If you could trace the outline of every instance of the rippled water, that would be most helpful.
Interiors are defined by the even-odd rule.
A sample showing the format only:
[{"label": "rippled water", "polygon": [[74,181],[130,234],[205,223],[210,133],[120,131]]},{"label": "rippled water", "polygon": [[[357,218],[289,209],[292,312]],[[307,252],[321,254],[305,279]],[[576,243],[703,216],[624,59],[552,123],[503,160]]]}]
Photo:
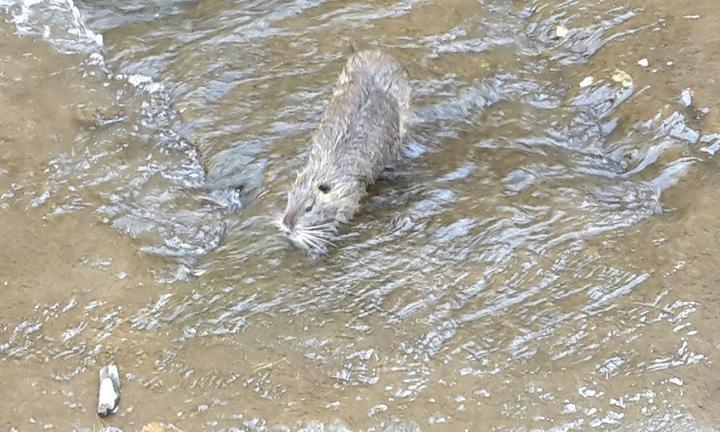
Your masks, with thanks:
[{"label": "rippled water", "polygon": [[[3,235],[8,241],[25,243],[26,262],[8,251],[8,305],[0,308],[0,378],[18,389],[0,418],[10,430],[64,430],[95,425],[96,369],[111,358],[119,363],[124,382],[121,412],[104,423],[135,431],[150,421],[170,422],[185,430],[273,430],[280,425],[311,430],[611,430],[698,430],[712,426],[714,404],[706,399],[720,383],[714,364],[718,316],[705,314],[718,304],[705,289],[714,279],[697,275],[692,253],[713,248],[685,241],[692,218],[666,202],[665,195],[702,176],[720,142],[715,106],[684,106],[671,81],[689,69],[667,45],[693,46],[684,37],[688,25],[712,27],[717,17],[676,11],[668,1],[651,6],[619,0],[329,2],[325,1],[4,1],[4,76],[15,78],[1,87],[6,96],[39,117],[17,136],[56,137],[55,142],[30,150],[24,159],[10,149],[0,160],[0,202],[10,222],[38,227]],[[318,122],[351,41],[365,47],[380,47],[397,56],[408,68],[415,91],[415,113],[398,175],[375,186],[332,254],[312,261],[287,246],[271,223],[283,209],[286,189],[304,160],[307,136]],[[688,75],[701,100],[713,100],[719,92],[699,74]],[[48,100],[35,106],[8,92],[23,86]],[[709,207],[707,219],[718,222],[720,209]],[[18,269],[39,269],[35,280]]]}]

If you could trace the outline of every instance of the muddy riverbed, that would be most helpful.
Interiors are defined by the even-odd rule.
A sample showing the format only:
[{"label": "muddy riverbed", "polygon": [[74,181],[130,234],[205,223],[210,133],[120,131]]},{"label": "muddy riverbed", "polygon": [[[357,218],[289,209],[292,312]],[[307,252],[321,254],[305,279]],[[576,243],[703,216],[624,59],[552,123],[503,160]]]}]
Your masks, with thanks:
[{"label": "muddy riverbed", "polygon": [[[0,1],[0,346],[0,428],[13,431],[98,430],[104,425],[135,432],[151,421],[172,424],[184,431],[376,430],[483,431],[544,430],[710,431],[720,426],[720,308],[717,246],[720,241],[720,74],[720,10],[714,1],[541,0],[261,1]],[[398,175],[374,186],[361,211],[328,256],[312,261],[287,246],[272,223],[284,208],[284,192],[304,160],[307,136],[319,119],[352,40],[360,46],[384,48],[406,64],[415,90],[415,112]],[[119,365],[123,391],[119,413],[102,420],[96,416],[97,370],[111,360]]]}]

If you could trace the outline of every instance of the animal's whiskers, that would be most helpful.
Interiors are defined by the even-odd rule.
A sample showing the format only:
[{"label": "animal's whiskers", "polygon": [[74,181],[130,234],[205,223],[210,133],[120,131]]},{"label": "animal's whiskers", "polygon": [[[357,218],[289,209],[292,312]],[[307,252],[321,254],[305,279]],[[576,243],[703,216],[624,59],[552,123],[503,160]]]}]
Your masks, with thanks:
[{"label": "animal's whiskers", "polygon": [[307,239],[315,243],[326,245],[331,247],[335,245],[332,240],[334,237],[334,233],[331,231],[311,230],[307,230],[304,228],[298,228],[297,232],[299,236]]},{"label": "animal's whiskers", "polygon": [[312,232],[328,232],[332,233],[336,231],[336,227],[334,226],[336,225],[331,222],[327,222],[329,223],[326,223],[303,227],[301,228],[305,231]]},{"label": "animal's whiskers", "polygon": [[300,231],[296,237],[298,241],[304,245],[308,249],[320,251],[324,252],[332,245],[329,241],[304,233]]}]

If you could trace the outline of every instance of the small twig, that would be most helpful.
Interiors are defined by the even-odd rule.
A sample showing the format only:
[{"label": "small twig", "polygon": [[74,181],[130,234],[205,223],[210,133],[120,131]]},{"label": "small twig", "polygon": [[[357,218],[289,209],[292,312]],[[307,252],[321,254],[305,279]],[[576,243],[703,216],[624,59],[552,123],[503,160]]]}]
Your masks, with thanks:
[{"label": "small twig", "polygon": [[272,362],[258,365],[252,372],[253,374],[266,369],[272,368],[277,365],[283,362],[287,363],[291,368],[295,369],[295,368],[287,359],[287,357],[283,357],[282,359]]}]

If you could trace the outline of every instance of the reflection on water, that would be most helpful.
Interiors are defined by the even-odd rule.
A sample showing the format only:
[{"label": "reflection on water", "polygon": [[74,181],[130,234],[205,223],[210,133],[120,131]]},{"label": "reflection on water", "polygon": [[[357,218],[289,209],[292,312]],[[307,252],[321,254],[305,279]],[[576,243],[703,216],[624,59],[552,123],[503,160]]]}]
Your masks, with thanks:
[{"label": "reflection on water", "polygon": [[[108,421],[131,431],[159,419],[189,430],[266,430],[278,424],[322,430],[414,430],[475,430],[698,429],[694,408],[703,401],[688,386],[708,370],[707,329],[697,327],[698,300],[672,289],[663,279],[692,263],[653,251],[681,233],[652,231],[673,210],[663,205],[663,196],[711,156],[720,139],[701,111],[663,93],[661,65],[636,66],[637,59],[613,56],[632,45],[653,43],[655,35],[667,30],[667,18],[633,2],[607,0],[591,4],[577,1],[501,2],[468,0],[377,2],[282,1],[42,2],[4,0],[0,4],[17,34],[46,42],[21,41],[6,31],[5,43],[19,51],[53,45],[89,101],[74,103],[72,86],[54,102],[73,112],[78,126],[46,154],[41,171],[15,164],[15,181],[0,170],[0,204],[17,206],[61,233],[73,219],[89,226],[83,258],[73,264],[107,275],[113,289],[88,286],[48,303],[40,286],[32,304],[1,309],[0,364],[38,368],[49,378],[43,388],[63,387],[58,409],[49,414],[16,408],[6,425],[65,429],[94,424],[92,381],[98,365],[112,356],[119,364],[126,382],[121,413]],[[416,112],[397,177],[379,182],[332,254],[311,261],[287,247],[272,223],[282,209],[287,186],[304,159],[307,135],[318,122],[351,41],[388,50],[406,64],[414,82]],[[119,246],[95,250],[89,240],[113,237]],[[117,269],[125,260],[135,263],[131,271]],[[647,94],[662,102],[656,106],[644,102]],[[17,73],[19,86],[34,78]]]}]

